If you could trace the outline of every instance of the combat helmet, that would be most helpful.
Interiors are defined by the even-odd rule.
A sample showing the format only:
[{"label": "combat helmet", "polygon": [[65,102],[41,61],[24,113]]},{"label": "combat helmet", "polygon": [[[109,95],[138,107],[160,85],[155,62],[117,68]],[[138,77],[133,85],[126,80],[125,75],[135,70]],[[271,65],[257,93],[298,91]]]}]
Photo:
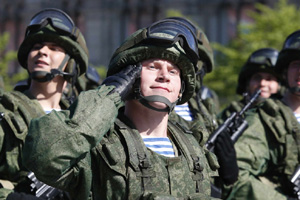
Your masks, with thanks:
[{"label": "combat helmet", "polygon": [[[48,8],[39,12],[33,16],[27,28],[25,33],[25,37],[19,48],[18,53],[18,60],[20,64],[23,68],[27,69],[27,58],[30,51],[34,44],[44,42],[53,42],[60,45],[66,51],[66,55],[64,59],[60,65],[58,69],[52,69],[50,73],[45,71],[37,71],[29,74],[31,78],[35,80],[40,82],[44,82],[52,80],[57,75],[63,76],[66,81],[70,82],[74,82],[81,74],[85,73],[88,65],[88,59],[89,55],[85,40],[82,34],[79,29],[75,26],[73,21],[66,13],[61,10],[54,8]],[[63,72],[62,69],[67,62],[68,63],[66,68]]]},{"label": "combat helmet", "polygon": [[300,88],[298,87],[291,87],[288,85],[287,76],[287,70],[289,66],[290,63],[295,60],[300,60],[300,30],[297,30],[289,35],[284,42],[282,50],[279,53],[277,62],[275,67],[278,72],[279,73],[283,75],[284,82],[287,88],[293,93],[299,92]]},{"label": "combat helmet", "polygon": [[[139,88],[135,88],[134,91],[137,99],[145,106],[150,107],[148,102],[157,101],[165,103],[168,107],[170,112],[176,104],[181,104],[187,102],[193,95],[195,88],[195,72],[198,60],[199,59],[197,43],[196,39],[190,28],[180,21],[168,19],[164,19],[151,24],[149,27],[140,29],[131,35],[115,52],[110,61],[107,76],[112,75],[120,71],[123,67],[141,62],[148,59],[154,58],[158,58],[167,60],[178,66],[180,68],[181,72],[182,87],[181,96],[176,102],[168,102],[166,98],[159,96],[144,97],[140,93]],[[152,107],[152,109],[156,109]]]},{"label": "combat helmet", "polygon": [[189,20],[185,18],[181,17],[170,17],[166,19],[171,19],[178,20],[186,24],[192,30],[194,34],[197,39],[198,45],[199,57],[198,68],[202,69],[202,67],[205,71],[205,73],[210,73],[214,68],[214,60],[213,51],[211,47],[208,39],[206,35],[202,29],[193,23]]},{"label": "combat helmet", "polygon": [[277,72],[276,74],[275,67],[276,61],[278,56],[278,52],[276,49],[270,48],[262,48],[253,52],[249,57],[247,61],[242,68],[239,74],[237,90],[236,89],[237,94],[243,95],[246,91],[247,85],[249,81],[253,74],[260,72],[264,72],[269,73],[273,75],[280,81],[280,77]]}]

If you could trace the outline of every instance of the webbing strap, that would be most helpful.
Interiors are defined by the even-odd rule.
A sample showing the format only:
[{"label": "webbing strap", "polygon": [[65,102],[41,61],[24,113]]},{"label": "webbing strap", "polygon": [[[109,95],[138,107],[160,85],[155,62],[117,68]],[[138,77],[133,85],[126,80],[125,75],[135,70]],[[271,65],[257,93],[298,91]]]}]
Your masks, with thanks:
[{"label": "webbing strap", "polygon": [[[201,189],[200,184],[200,183],[203,179],[203,175],[202,172],[204,168],[200,163],[200,159],[197,155],[195,151],[192,146],[192,145],[184,133],[180,134],[177,135],[179,135],[182,142],[186,144],[185,145],[188,149],[190,155],[193,161],[193,172],[194,174],[192,178],[196,183],[196,193],[203,192]],[[178,130],[178,126],[181,126],[179,125],[172,124],[175,126]],[[171,124],[173,123],[169,123]]]},{"label": "webbing strap", "polygon": [[119,120],[116,120],[115,122],[119,127],[126,128],[126,129],[129,133],[131,141],[133,141],[135,149],[136,149],[138,159],[139,163],[140,174],[141,175],[137,174],[137,177],[141,177],[142,181],[142,188],[144,191],[149,190],[151,190],[151,177],[155,177],[155,173],[152,168],[150,160],[144,150],[144,144],[139,141],[137,135],[132,128],[129,127]]}]

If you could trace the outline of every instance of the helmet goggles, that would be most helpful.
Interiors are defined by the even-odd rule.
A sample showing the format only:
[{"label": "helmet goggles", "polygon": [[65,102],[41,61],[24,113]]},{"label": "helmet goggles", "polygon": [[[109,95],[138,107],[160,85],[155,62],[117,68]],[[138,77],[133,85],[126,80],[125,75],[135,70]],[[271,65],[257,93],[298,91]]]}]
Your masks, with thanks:
[{"label": "helmet goggles", "polygon": [[250,63],[259,64],[263,64],[268,65],[275,66],[277,60],[278,54],[278,52],[270,49],[262,49],[262,50],[254,52],[250,57],[248,61]]},{"label": "helmet goggles", "polygon": [[155,23],[151,25],[147,28],[147,38],[144,39],[144,42],[149,42],[153,44],[157,44],[158,46],[167,45],[172,45],[176,43],[177,42],[179,42],[180,46],[183,48],[186,53],[187,56],[191,58],[193,63],[196,64],[199,59],[198,48],[198,46],[196,38],[194,34],[190,28],[183,23],[179,21],[173,20],[167,19],[169,20],[162,20]]},{"label": "helmet goggles", "polygon": [[283,49],[293,49],[300,50],[300,31],[296,31],[298,32],[295,32],[288,37],[285,42],[283,46]]},{"label": "helmet goggles", "polygon": [[74,24],[73,20],[65,13],[60,10],[54,8],[50,8],[42,11],[33,16],[26,30],[26,32],[25,36],[29,35],[31,31],[37,31],[49,24],[58,32],[62,34],[70,37],[74,40],[76,41],[78,37],[78,32],[76,27]]}]

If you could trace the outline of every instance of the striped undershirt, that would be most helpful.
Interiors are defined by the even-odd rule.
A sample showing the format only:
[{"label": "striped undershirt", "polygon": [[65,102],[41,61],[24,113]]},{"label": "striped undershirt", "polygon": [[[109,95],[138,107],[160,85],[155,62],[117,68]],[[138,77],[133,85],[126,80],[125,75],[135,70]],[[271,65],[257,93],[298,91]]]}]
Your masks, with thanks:
[{"label": "striped undershirt", "polygon": [[152,137],[142,136],[144,142],[146,146],[146,147],[159,154],[168,157],[175,157],[175,153],[171,142],[169,138],[167,137]]},{"label": "striped undershirt", "polygon": [[187,103],[180,105],[176,105],[174,110],[175,110],[176,113],[184,119],[188,121],[192,121],[193,120],[192,115],[189,108],[188,103]]},{"label": "striped undershirt", "polygon": [[298,122],[300,123],[300,114],[294,113],[295,116]]},{"label": "striped undershirt", "polygon": [[45,108],[44,109],[45,113],[48,114],[52,111],[54,110],[59,111],[61,111],[61,109]]}]

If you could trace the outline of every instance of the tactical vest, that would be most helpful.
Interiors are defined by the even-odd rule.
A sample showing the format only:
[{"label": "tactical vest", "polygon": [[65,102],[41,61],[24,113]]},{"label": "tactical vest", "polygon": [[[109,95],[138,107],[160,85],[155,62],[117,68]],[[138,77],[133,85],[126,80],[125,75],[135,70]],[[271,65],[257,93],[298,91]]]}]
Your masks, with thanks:
[{"label": "tactical vest", "polygon": [[[93,195],[106,199],[133,199],[150,198],[177,197],[193,199],[210,199],[210,177],[217,175],[216,170],[218,166],[215,155],[208,152],[204,152],[192,135],[186,131],[181,127],[170,122],[168,126],[168,130],[172,141],[179,156],[178,157],[170,158],[160,155],[146,148],[139,132],[128,125],[117,119],[114,127],[101,141],[96,147],[94,152],[96,161],[92,163],[94,171],[93,188]],[[211,161],[208,164],[207,160]]]},{"label": "tactical vest", "polygon": [[[280,156],[277,161],[277,165],[279,166],[275,172],[279,174],[283,174],[282,178],[277,178],[271,177],[277,181],[282,183],[287,182],[287,184],[281,184],[281,187],[286,188],[284,187],[291,186],[289,180],[294,171],[299,163],[300,147],[300,125],[293,113],[291,109],[278,100],[268,99],[258,111],[264,124],[265,124],[273,135],[278,147],[278,152],[281,152]],[[291,192],[287,187],[284,192],[287,193]],[[282,150],[280,150],[282,146]]]},{"label": "tactical vest", "polygon": [[14,185],[19,182],[26,176],[28,172],[20,165],[21,161],[21,154],[25,139],[31,119],[41,116],[45,114],[42,108],[39,103],[35,100],[29,98],[24,94],[18,91],[6,92],[0,90],[0,120],[1,125],[0,132],[0,145],[1,149],[0,156],[0,179],[8,180],[14,183]]}]

